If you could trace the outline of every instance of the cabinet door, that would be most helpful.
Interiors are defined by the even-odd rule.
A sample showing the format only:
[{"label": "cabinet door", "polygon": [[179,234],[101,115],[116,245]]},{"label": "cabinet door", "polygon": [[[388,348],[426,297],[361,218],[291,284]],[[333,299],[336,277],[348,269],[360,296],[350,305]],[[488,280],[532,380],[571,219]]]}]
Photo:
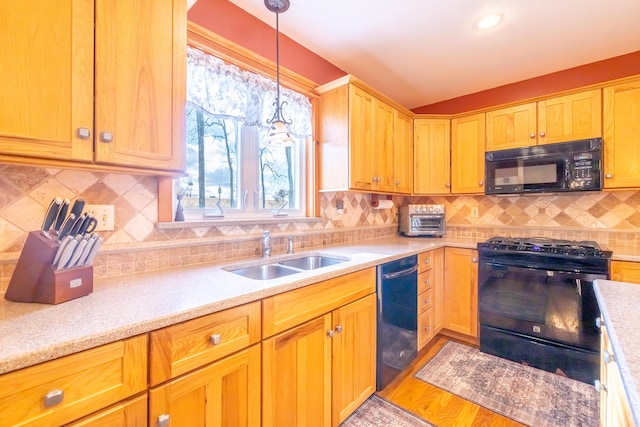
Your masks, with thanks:
[{"label": "cabinet door", "polygon": [[531,146],[536,144],[536,102],[525,104],[488,112],[486,114],[486,131],[487,135],[486,146],[486,151],[490,151]]},{"label": "cabinet door", "polygon": [[374,176],[373,167],[374,133],[373,123],[374,117],[374,98],[366,92],[354,86],[350,86],[349,97],[350,131],[350,187],[354,189],[371,190]]},{"label": "cabinet door", "polygon": [[96,0],[96,115],[95,134],[96,146],[95,161],[101,163],[135,166],[154,169],[184,170],[184,82],[186,78],[186,0]]},{"label": "cabinet door", "polygon": [[638,116],[640,109],[640,80],[604,88],[604,154],[604,188],[627,188],[640,187],[640,143],[640,122]]},{"label": "cabinet door", "polygon": [[94,43],[93,26],[94,0],[66,0],[45,2],[28,0],[3,3],[1,12],[0,43],[2,62],[0,69],[0,91],[4,101],[0,103],[0,154],[84,161],[93,161],[93,144],[90,134],[84,139],[78,136],[78,129],[83,128],[90,132],[93,128],[93,61]]},{"label": "cabinet door", "polygon": [[451,193],[450,176],[450,137],[451,121],[447,119],[414,119],[414,194],[447,194]]},{"label": "cabinet door", "polygon": [[452,128],[451,151],[452,161],[451,169],[452,193],[484,193],[484,167],[485,145],[485,113],[481,113],[465,117],[453,119],[451,124]]},{"label": "cabinet door", "polygon": [[144,395],[119,403],[111,407],[92,415],[67,425],[66,427],[143,427],[147,426],[147,397],[146,393]]},{"label": "cabinet door", "polygon": [[611,261],[611,280],[635,283],[640,284],[640,263],[636,262],[622,261]]},{"label": "cabinet door", "polygon": [[374,122],[375,126],[374,139],[373,164],[373,183],[372,188],[377,191],[390,193],[394,191],[394,140],[395,136],[394,127],[394,109],[390,106],[376,99],[374,102]]},{"label": "cabinet door", "polygon": [[538,144],[545,144],[598,137],[602,136],[602,95],[600,89],[595,89],[590,91],[549,99],[538,102]]},{"label": "cabinet door", "polygon": [[443,327],[452,331],[473,337],[478,337],[477,279],[478,267],[476,250],[446,247],[445,252],[445,276],[448,284],[444,287],[444,297],[443,301],[444,311],[444,318]]},{"label": "cabinet door", "polygon": [[413,189],[413,121],[411,117],[395,110],[395,145],[394,172],[395,176],[394,189],[394,193],[411,194]]},{"label": "cabinet door", "polygon": [[160,417],[168,417],[171,426],[208,427],[244,426],[249,427],[260,425],[260,345],[256,344],[252,347],[230,356],[210,365],[150,390],[149,395],[149,426],[156,426]]},{"label": "cabinet door", "polygon": [[342,422],[371,395],[375,392],[376,384],[376,295],[372,294],[368,296],[334,311],[332,315],[333,326],[332,353],[332,425],[337,426]]},{"label": "cabinet door", "polygon": [[612,349],[608,334],[606,327],[601,328],[601,382],[604,386],[601,391],[601,412],[600,417],[602,427],[634,426],[634,423],[630,408],[627,394],[622,379],[619,367]]},{"label": "cabinet door", "polygon": [[263,341],[262,346],[263,351],[262,420],[262,427],[296,426],[300,427],[313,426],[327,427],[331,425],[331,338],[327,335],[331,327],[331,314],[327,314]]}]

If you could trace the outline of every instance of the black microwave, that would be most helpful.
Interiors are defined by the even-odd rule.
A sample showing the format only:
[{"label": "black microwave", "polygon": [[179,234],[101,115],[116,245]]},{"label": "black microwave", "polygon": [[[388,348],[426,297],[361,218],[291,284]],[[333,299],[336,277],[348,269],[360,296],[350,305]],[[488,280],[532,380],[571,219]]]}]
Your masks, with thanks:
[{"label": "black microwave", "polygon": [[551,193],[558,192],[585,191],[596,191],[602,189],[602,138],[595,138],[576,141],[533,146],[529,147],[485,152],[485,194]]}]

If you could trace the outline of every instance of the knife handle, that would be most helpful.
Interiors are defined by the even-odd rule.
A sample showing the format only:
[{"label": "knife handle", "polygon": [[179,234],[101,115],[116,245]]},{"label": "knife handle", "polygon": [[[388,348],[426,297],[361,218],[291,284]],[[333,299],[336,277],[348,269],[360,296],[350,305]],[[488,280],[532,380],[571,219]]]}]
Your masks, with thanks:
[{"label": "knife handle", "polygon": [[60,209],[60,205],[61,205],[63,201],[60,197],[55,197],[50,204],[46,212],[45,217],[41,229],[42,233],[45,237],[50,238],[49,233],[48,235],[49,230],[55,221],[58,215]]},{"label": "knife handle", "polygon": [[64,199],[59,211],[55,222],[53,228],[54,233],[58,233],[60,230],[65,220],[70,203],[70,199]]},{"label": "knife handle", "polygon": [[75,222],[76,217],[75,214],[71,213],[67,218],[61,228],[58,234],[58,241],[62,241],[70,232]]},{"label": "knife handle", "polygon": [[75,200],[73,205],[71,208],[70,213],[74,214],[76,218],[79,218],[84,208],[85,204],[85,200],[80,198]]}]

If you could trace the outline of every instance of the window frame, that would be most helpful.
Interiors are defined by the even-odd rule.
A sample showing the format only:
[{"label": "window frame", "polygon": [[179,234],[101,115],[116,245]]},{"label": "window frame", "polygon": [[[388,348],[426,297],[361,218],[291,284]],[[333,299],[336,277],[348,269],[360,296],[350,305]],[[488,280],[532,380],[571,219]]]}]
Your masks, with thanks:
[{"label": "window frame", "polygon": [[[199,49],[208,54],[216,56],[239,67],[275,80],[276,76],[276,66],[275,62],[263,57],[192,22],[188,22],[186,44]],[[317,146],[315,142],[317,133],[317,111],[319,95],[314,91],[318,84],[280,65],[280,84],[285,87],[299,92],[310,98],[312,106],[312,137],[305,148],[305,162],[304,166],[305,182],[305,206],[301,207],[305,215],[304,217],[294,217],[290,219],[319,217],[319,194],[316,190],[317,164]],[[158,181],[158,222],[173,222],[175,213],[176,200],[173,194],[173,177],[160,177]],[[224,219],[215,221],[224,225]],[[246,218],[255,222],[257,218]],[[232,220],[237,221],[239,217],[235,216]],[[265,216],[265,221],[270,218]],[[182,84],[186,85],[186,79]]]}]

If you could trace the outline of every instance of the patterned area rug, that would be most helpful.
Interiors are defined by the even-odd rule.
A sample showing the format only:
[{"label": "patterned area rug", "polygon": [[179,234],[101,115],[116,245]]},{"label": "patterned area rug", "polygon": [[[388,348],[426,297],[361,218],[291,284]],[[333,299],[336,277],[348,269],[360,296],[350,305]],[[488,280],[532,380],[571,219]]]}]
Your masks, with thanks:
[{"label": "patterned area rug", "polygon": [[339,426],[344,427],[371,427],[375,426],[394,427],[434,427],[433,425],[394,405],[375,395],[373,395],[365,402]]},{"label": "patterned area rug", "polygon": [[448,342],[437,355],[416,372],[415,377],[521,423],[536,427],[553,426],[581,426],[599,426],[599,395],[593,386],[548,372],[483,353],[474,348],[453,342]]}]

